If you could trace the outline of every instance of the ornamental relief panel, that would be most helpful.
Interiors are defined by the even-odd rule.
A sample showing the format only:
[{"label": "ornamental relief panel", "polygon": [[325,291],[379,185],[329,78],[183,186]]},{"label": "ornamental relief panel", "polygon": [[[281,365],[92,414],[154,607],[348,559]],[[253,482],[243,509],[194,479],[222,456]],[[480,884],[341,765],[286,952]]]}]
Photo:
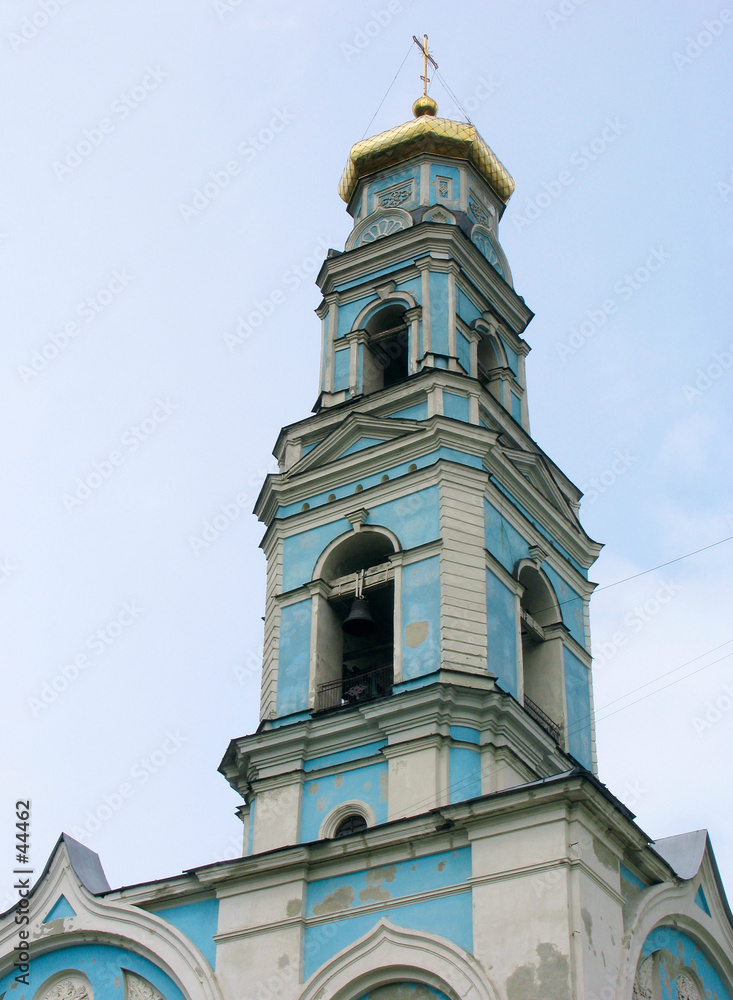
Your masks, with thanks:
[{"label": "ornamental relief panel", "polygon": [[506,279],[504,268],[501,260],[497,252],[489,231],[485,226],[478,224],[473,227],[471,234],[471,239],[492,266],[502,277]]},{"label": "ornamental relief panel", "polygon": [[700,990],[689,974],[684,971],[678,975],[676,983],[677,993],[676,992],[677,1000],[703,1000]]},{"label": "ornamental relief panel", "polygon": [[413,181],[411,179],[384,190],[377,195],[378,207],[385,208],[393,208],[398,207],[403,203],[413,199]]},{"label": "ornamental relief panel", "polygon": [[56,981],[42,996],[41,1000],[92,1000],[92,992],[91,987],[87,981],[81,977],[70,976]]},{"label": "ornamental relief panel", "polygon": [[148,981],[142,977],[126,970],[123,970],[125,986],[125,1000],[165,1000],[164,996]]},{"label": "ornamental relief panel", "polygon": [[654,995],[652,979],[653,965],[653,956],[650,956],[638,967],[633,989],[632,1000],[654,1000]]},{"label": "ornamental relief panel", "polygon": [[468,215],[477,223],[481,224],[490,228],[492,225],[492,220],[491,216],[495,214],[494,210],[484,205],[483,203],[471,189],[469,192],[467,210],[468,208]]}]

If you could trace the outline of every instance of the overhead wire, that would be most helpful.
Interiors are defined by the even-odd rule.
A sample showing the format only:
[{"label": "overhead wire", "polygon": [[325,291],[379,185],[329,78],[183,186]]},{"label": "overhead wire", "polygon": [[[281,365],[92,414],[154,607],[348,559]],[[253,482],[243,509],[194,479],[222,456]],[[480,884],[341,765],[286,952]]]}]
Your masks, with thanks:
[{"label": "overhead wire", "polygon": [[367,126],[361,138],[363,140],[384,103],[399,75],[412,50],[412,41],[407,52],[394,77],[375,112]]}]

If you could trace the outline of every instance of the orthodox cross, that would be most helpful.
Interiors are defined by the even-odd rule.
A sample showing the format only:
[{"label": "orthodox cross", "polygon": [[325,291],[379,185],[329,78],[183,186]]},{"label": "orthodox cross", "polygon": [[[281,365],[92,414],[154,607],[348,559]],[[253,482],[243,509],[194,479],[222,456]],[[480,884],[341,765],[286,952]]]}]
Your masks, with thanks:
[{"label": "orthodox cross", "polygon": [[427,96],[427,87],[429,80],[427,73],[427,66],[429,61],[437,71],[438,65],[428,52],[428,36],[424,35],[422,44],[413,34],[413,40],[423,54],[423,74],[421,78],[423,81],[423,96]]}]

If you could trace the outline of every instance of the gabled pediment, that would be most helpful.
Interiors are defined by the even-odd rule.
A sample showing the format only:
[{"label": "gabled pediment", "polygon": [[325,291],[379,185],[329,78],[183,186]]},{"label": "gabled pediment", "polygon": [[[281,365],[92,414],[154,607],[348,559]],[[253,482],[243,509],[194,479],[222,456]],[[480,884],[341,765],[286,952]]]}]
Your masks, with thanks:
[{"label": "gabled pediment", "polygon": [[577,517],[569,502],[558,486],[550,471],[540,455],[512,449],[504,449],[504,454],[518,472],[563,516],[577,523]]},{"label": "gabled pediment", "polygon": [[[21,929],[25,932],[31,957],[43,952],[57,957],[42,966],[31,959],[27,975],[13,995],[17,1000],[28,1000],[35,995],[47,1000],[76,995],[78,1000],[93,996],[95,1000],[103,1000],[96,957],[86,965],[78,965],[74,946],[91,942],[96,948],[107,949],[110,960],[117,963],[119,976],[125,975],[125,1000],[175,1000],[182,996],[192,1000],[222,1000],[222,994],[205,955],[188,935],[166,920],[125,898],[125,890],[110,890],[97,854],[64,833],[57,843],[42,874],[34,881],[29,875],[28,895],[18,890],[19,903],[0,917],[0,977],[7,976]],[[184,903],[189,892],[200,900],[200,886],[191,879],[187,885],[182,877],[171,883],[171,903]],[[149,942],[155,942],[153,959]],[[39,986],[50,987],[39,995]],[[18,883],[26,876],[15,874]]]},{"label": "gabled pediment", "polygon": [[425,429],[420,421],[403,419],[398,422],[388,417],[376,417],[365,414],[352,413],[343,422],[302,458],[289,471],[293,474],[299,474],[319,467],[361,450],[391,441]]}]

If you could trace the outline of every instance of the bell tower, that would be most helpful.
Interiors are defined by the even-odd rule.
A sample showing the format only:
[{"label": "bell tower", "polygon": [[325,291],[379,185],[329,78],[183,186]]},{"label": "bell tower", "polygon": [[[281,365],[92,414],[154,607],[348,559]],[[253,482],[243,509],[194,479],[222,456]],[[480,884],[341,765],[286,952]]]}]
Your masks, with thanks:
[{"label": "bell tower", "polygon": [[245,854],[333,837],[582,767],[595,772],[588,602],[593,588],[587,572],[601,550],[578,523],[579,491],[530,437],[525,361],[530,348],[523,335],[533,315],[515,289],[499,235],[500,220],[514,188],[512,177],[472,125],[439,118],[435,102],[425,92],[414,104],[412,120],[352,146],[338,189],[354,224],[343,250],[330,250],[316,279],[324,297],[317,311],[322,327],[320,387],[312,416],[282,429],[275,447],[280,472],[267,478],[256,505],[268,567],[260,726],[256,734],[232,741],[220,769],[244,799]]}]

